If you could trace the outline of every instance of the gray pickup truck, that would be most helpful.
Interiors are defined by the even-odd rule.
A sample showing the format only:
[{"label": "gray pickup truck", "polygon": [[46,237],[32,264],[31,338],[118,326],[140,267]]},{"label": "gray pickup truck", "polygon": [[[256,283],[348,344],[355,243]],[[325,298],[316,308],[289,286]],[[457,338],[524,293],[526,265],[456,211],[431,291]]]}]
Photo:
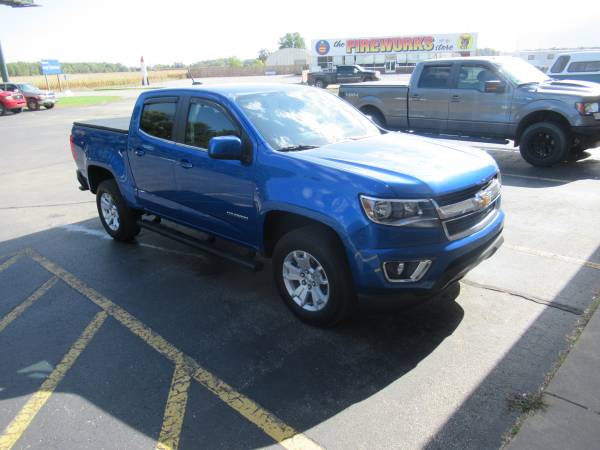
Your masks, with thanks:
[{"label": "gray pickup truck", "polygon": [[554,80],[525,61],[511,57],[466,57],[424,61],[417,65],[408,84],[383,82],[367,83],[340,86],[339,95],[367,115],[380,126],[388,128],[449,135],[463,136],[467,139],[496,138],[513,140],[526,161],[535,166],[549,166],[568,159],[570,153],[577,154],[600,145],[600,84],[582,81]]}]

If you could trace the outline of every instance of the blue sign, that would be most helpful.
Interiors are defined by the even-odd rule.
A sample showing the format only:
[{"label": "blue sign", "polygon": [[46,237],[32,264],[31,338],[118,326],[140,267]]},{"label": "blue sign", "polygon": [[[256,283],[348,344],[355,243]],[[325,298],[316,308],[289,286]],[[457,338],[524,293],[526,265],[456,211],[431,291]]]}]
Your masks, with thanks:
[{"label": "blue sign", "polygon": [[61,63],[57,60],[42,60],[41,62],[42,74],[45,75],[54,75],[61,74],[62,72],[60,64]]}]

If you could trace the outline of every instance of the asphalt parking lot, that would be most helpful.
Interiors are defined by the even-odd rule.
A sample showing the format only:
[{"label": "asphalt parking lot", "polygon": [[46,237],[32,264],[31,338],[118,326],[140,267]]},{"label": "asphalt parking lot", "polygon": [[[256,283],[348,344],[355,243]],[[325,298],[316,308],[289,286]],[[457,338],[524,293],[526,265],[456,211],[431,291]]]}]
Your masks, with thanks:
[{"label": "asphalt parking lot", "polygon": [[0,117],[0,359],[0,448],[181,448],[421,448],[468,449],[498,448],[518,415],[506,401],[511,395],[536,391],[566,345],[566,338],[600,290],[600,149],[592,150],[586,159],[546,169],[530,167],[511,146],[468,143],[489,152],[499,163],[503,177],[503,207],[507,214],[504,248],[435,300],[410,310],[371,310],[367,309],[331,331],[312,328],[294,319],[277,295],[268,264],[265,271],[254,274],[144,231],[133,244],[118,244],[106,236],[98,220],[93,195],[78,191],[67,138],[72,120],[125,115],[133,108],[133,97],[110,105],[24,113]]}]

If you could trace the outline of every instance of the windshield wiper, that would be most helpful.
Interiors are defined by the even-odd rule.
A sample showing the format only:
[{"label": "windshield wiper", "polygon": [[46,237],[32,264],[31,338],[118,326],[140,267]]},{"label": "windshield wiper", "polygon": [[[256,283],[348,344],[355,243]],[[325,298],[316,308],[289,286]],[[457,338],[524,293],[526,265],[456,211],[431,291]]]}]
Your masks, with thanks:
[{"label": "windshield wiper", "polygon": [[320,146],[316,145],[312,145],[298,144],[300,145],[295,145],[284,147],[279,149],[279,151],[285,152],[292,151],[299,151],[317,148]]}]

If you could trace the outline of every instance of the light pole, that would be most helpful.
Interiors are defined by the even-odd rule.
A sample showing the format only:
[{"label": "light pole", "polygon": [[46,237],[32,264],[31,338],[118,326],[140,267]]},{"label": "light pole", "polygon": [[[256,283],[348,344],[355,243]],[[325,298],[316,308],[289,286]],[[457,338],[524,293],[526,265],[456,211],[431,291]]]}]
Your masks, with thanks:
[{"label": "light pole", "polygon": [[[4,5],[9,6],[14,8],[29,7],[34,7],[41,5],[35,5],[33,0],[0,0],[0,5]],[[2,78],[3,82],[9,82],[8,71],[5,62],[2,51],[1,42],[0,43],[0,74]]]}]

